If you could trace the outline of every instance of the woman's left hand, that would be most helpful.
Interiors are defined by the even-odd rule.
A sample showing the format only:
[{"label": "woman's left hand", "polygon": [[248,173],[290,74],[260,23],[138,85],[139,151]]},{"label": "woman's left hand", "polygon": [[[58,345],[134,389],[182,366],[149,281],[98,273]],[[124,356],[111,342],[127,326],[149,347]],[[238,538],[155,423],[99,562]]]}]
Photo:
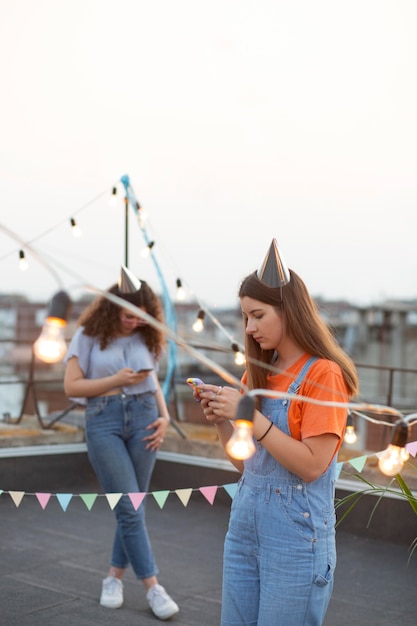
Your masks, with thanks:
[{"label": "woman's left hand", "polygon": [[146,448],[148,450],[154,451],[158,450],[161,446],[164,440],[165,435],[169,425],[169,419],[164,417],[159,417],[147,427],[147,430],[152,430],[153,432],[148,436],[144,437],[143,441],[148,441]]},{"label": "woman's left hand", "polygon": [[208,384],[202,384],[199,396],[201,400],[201,404],[207,420],[213,423],[219,422],[222,420],[234,420],[235,418],[238,403],[242,396],[237,389],[230,387],[226,387]]}]

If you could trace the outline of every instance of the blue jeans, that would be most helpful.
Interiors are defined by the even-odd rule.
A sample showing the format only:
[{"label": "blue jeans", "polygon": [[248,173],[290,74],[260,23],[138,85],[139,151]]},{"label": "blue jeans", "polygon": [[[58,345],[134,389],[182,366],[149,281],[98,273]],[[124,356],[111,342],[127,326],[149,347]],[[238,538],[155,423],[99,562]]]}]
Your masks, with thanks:
[{"label": "blue jeans", "polygon": [[159,416],[155,396],[151,393],[132,396],[121,394],[88,399],[86,410],[86,439],[89,459],[105,493],[124,493],[114,509],[117,521],[117,526],[113,546],[111,565],[118,568],[126,568],[130,563],[137,578],[144,579],[158,574],[146,526],[145,515],[145,499],[136,512],[127,494],[148,491],[150,481],[156,458],[156,453],[146,449],[146,443],[142,439],[151,433],[145,428]]}]

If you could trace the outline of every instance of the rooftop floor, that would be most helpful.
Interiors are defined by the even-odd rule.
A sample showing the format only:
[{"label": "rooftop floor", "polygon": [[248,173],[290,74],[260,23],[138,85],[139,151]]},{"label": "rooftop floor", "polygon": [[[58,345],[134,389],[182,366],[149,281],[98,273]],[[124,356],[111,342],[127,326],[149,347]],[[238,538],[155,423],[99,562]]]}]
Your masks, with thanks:
[{"label": "rooftop floor", "polygon": [[[65,513],[53,498],[43,510],[35,496],[26,495],[17,509],[9,494],[3,493],[0,498],[1,534],[0,558],[2,565],[0,576],[0,595],[2,599],[2,623],[8,626],[79,626],[104,625],[144,626],[158,623],[148,609],[143,589],[129,569],[125,578],[125,605],[116,611],[100,607],[98,602],[102,579],[106,574],[114,527],[113,514],[105,498],[98,498],[90,511],[79,497],[72,499]],[[212,505],[198,492],[194,491],[186,508],[174,494],[170,494],[162,510],[153,498],[147,498],[148,527],[160,571],[160,581],[180,605],[180,613],[170,622],[184,626],[219,626],[221,605],[222,550],[230,506],[227,500],[217,498]],[[414,626],[417,622],[417,606],[415,600],[415,582],[417,578],[417,555],[408,563],[408,549],[406,545],[377,540],[339,530],[337,539],[338,553],[335,588],[324,626],[364,626],[391,625]],[[75,482],[73,492],[84,491],[82,483]],[[164,481],[157,464],[155,479]]]}]

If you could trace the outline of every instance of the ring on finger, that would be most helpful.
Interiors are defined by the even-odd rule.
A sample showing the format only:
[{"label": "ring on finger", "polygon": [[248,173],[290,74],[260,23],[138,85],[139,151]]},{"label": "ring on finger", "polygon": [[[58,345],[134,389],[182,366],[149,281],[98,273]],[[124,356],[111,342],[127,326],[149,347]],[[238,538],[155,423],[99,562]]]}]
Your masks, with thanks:
[{"label": "ring on finger", "polygon": [[217,393],[216,391],[216,396],[220,395],[222,391],[223,387],[221,386],[219,386]]}]

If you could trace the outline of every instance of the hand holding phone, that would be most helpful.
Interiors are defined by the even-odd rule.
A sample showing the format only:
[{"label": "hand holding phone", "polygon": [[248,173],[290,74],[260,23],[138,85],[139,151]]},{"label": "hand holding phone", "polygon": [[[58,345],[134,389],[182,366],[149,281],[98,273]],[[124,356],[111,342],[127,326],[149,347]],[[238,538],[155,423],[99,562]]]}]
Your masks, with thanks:
[{"label": "hand holding phone", "polygon": [[154,370],[152,369],[154,368],[144,368],[137,370],[136,374],[137,373],[148,373]]},{"label": "hand holding phone", "polygon": [[197,391],[197,397],[195,397],[196,401],[200,401],[198,394],[203,390],[198,386],[205,383],[199,378],[194,378],[190,377],[192,378],[187,378],[186,382],[196,393]]}]

